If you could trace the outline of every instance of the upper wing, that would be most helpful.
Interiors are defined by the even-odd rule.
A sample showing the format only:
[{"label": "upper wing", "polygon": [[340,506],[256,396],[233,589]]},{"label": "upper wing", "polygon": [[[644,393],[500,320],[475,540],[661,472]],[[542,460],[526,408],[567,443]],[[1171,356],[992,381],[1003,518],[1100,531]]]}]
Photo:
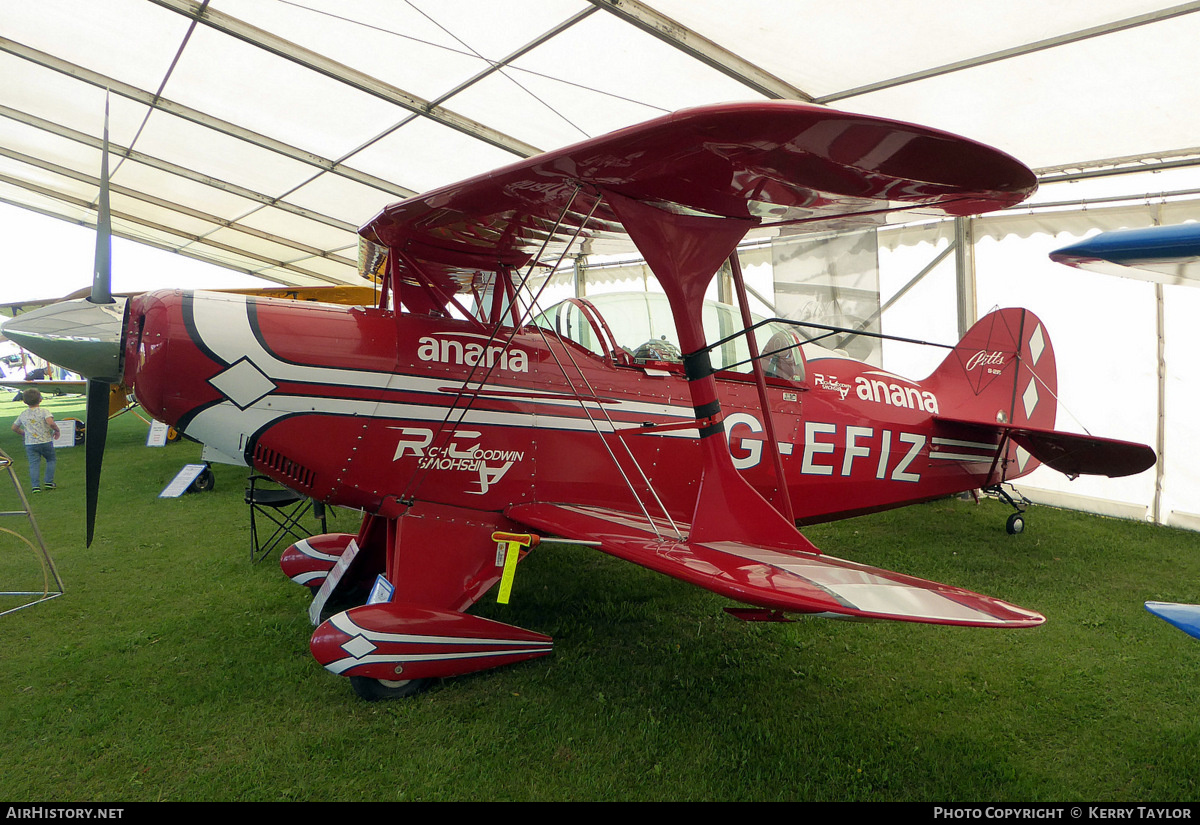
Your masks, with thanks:
[{"label": "upper wing", "polygon": [[370,285],[363,286],[346,284],[300,287],[273,287],[218,290],[214,291],[245,295],[355,306],[373,306],[377,297],[377,291]]},{"label": "upper wing", "polygon": [[1027,627],[1043,624],[1044,616],[984,595],[816,553],[783,552],[732,541],[701,543],[664,538],[641,516],[601,508],[563,504],[535,503],[512,506],[505,514],[519,523],[566,538],[598,540],[603,551],[742,602],[781,611],[859,619],[880,619],[966,626]]},{"label": "upper wing", "polygon": [[[368,306],[374,305],[377,291],[370,285],[345,284],[299,287],[270,287],[212,290],[216,292],[338,304],[353,306],[363,305]],[[13,302],[0,305],[0,310],[8,310],[8,316],[15,316],[15,310],[27,311],[71,300],[88,297],[91,288],[83,288],[62,297]],[[127,298],[142,294],[141,292],[114,293],[114,297]]]},{"label": "upper wing", "polygon": [[1004,153],[958,136],[910,124],[787,101],[774,101],[709,106],[686,110],[523,161],[389,206],[359,231],[365,238],[391,248],[402,275],[416,275],[449,292],[469,290],[474,275],[523,265],[544,248],[547,256],[559,253],[578,229],[595,251],[606,237],[625,234],[619,217],[603,199],[607,192],[670,212],[737,220],[749,227],[815,223],[824,229],[849,217],[859,223],[882,224],[894,210],[940,215],[969,215],[1018,203],[1036,188],[1036,178],[1027,167]]},{"label": "upper wing", "polygon": [[1157,226],[1128,230],[1105,232],[1050,253],[1050,258],[1058,263],[1107,274],[1161,283],[1191,285],[1200,285],[1200,224],[1192,223],[1172,226]]}]

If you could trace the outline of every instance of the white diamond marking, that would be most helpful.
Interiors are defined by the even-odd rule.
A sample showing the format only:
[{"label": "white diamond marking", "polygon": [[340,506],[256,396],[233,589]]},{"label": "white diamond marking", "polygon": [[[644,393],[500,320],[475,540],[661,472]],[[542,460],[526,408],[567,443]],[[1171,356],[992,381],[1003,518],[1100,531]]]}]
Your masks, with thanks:
[{"label": "white diamond marking", "polygon": [[1039,399],[1035,379],[1031,379],[1029,384],[1022,396],[1025,412],[1027,418],[1031,417]]},{"label": "white diamond marking", "polygon": [[241,409],[245,409],[256,402],[276,388],[276,384],[248,359],[243,358],[212,378],[209,383]]},{"label": "white diamond marking", "polygon": [[1045,348],[1045,339],[1043,333],[1043,326],[1039,324],[1029,342],[1030,353],[1032,358],[1031,365],[1036,365]]},{"label": "white diamond marking", "polygon": [[360,659],[376,650],[376,645],[361,635],[357,635],[340,646],[344,650],[355,659]]},{"label": "white diamond marking", "polygon": [[1023,472],[1031,456],[1029,452],[1022,447],[1018,446],[1016,450],[1016,458],[1019,470]]}]

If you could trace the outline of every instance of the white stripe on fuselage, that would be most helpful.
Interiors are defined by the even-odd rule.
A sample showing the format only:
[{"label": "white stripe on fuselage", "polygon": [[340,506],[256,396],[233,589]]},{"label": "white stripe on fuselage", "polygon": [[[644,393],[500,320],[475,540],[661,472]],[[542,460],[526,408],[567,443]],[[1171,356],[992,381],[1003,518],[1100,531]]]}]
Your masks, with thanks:
[{"label": "white stripe on fuselage", "polygon": [[[290,382],[342,388],[419,393],[459,392],[450,379],[291,363],[278,358],[264,348],[251,325],[247,298],[237,295],[193,293],[192,318],[201,343],[228,365],[245,359],[275,383]],[[302,396],[279,393],[276,389],[243,409],[227,400],[199,412],[186,427],[189,435],[230,455],[242,456],[245,446],[243,435],[255,432],[286,416],[301,414],[325,414],[406,420],[443,421],[448,407],[328,396]],[[547,429],[612,431],[640,425],[618,422],[610,423],[602,416],[593,422],[586,417],[536,412],[503,412],[468,409],[460,423],[511,426],[536,426]],[[693,418],[692,407],[616,400],[603,402],[581,401],[593,410],[603,407],[641,416],[658,416],[675,420]],[[581,399],[566,393],[553,397],[529,397],[517,394],[523,390],[498,384],[483,384],[480,388],[491,400],[510,401],[540,407],[579,407]],[[699,432],[693,428],[660,433],[668,436],[697,438]]]}]

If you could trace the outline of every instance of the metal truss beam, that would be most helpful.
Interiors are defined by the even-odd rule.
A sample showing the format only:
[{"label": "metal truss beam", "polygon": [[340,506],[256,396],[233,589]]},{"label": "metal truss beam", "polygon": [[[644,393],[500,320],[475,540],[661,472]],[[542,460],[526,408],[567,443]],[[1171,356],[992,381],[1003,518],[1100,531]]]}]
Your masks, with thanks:
[{"label": "metal truss beam", "polygon": [[815,102],[829,103],[989,64],[1149,24],[1200,11],[1200,2],[1190,2],[1184,4],[1128,18],[1066,34],[944,65],[818,97]]},{"label": "metal truss beam", "polygon": [[0,50],[135,101],[149,107],[184,119],[302,163],[401,198],[413,196],[414,191],[377,177],[348,167],[336,161],[314,154],[167,99],[155,94],[0,36]]},{"label": "metal truss beam", "polygon": [[785,99],[815,102],[812,96],[733,53],[685,26],[636,0],[588,0],[601,8],[771,99]]},{"label": "metal truss beam", "polygon": [[197,21],[205,25],[361,91],[521,157],[529,157],[541,152],[538,148],[396,87],[370,75],[350,67],[226,14],[214,10],[195,0],[151,0],[156,4]]}]

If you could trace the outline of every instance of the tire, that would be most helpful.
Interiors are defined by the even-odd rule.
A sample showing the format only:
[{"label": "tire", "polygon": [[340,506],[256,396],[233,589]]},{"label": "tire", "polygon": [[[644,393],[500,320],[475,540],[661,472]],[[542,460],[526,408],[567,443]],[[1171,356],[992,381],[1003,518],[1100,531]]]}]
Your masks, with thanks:
[{"label": "tire", "polygon": [[1024,532],[1025,526],[1023,515],[1019,513],[1013,513],[1008,518],[1006,524],[1006,532],[1011,535],[1016,535]]},{"label": "tire", "polygon": [[210,491],[215,488],[215,476],[210,468],[206,468],[191,484],[190,489],[196,492],[205,492]]},{"label": "tire", "polygon": [[365,701],[375,701],[406,698],[412,697],[425,690],[432,681],[431,678],[393,681],[375,679],[367,677],[350,677],[351,684],[356,694]]}]

